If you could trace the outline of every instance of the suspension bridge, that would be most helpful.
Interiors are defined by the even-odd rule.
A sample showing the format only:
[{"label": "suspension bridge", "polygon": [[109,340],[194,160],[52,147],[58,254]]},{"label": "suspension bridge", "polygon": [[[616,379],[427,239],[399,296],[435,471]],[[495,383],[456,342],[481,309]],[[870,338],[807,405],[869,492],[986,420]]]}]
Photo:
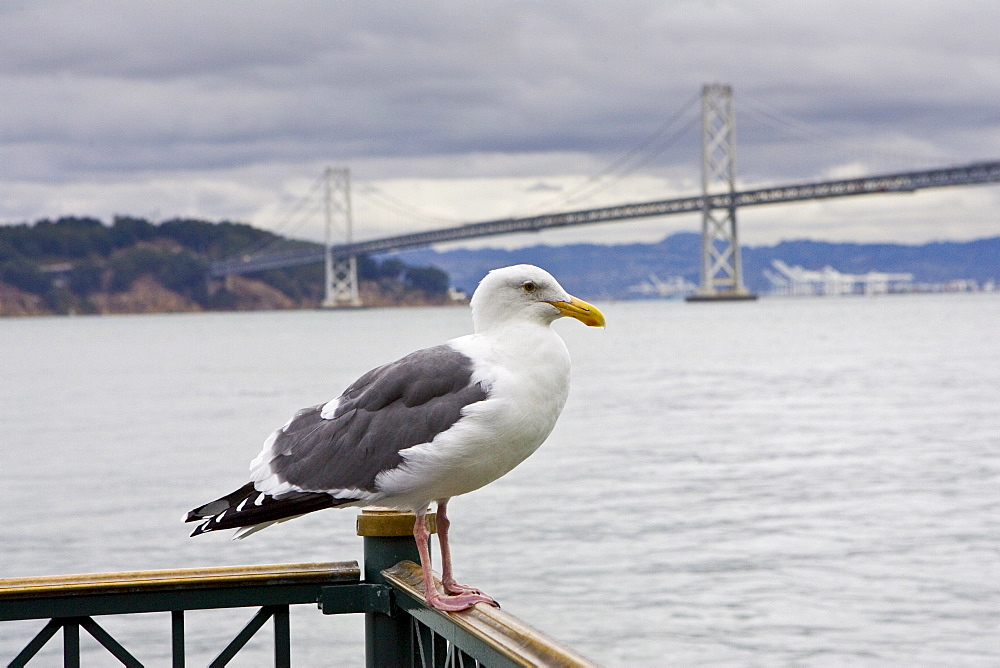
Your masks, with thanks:
[{"label": "suspension bridge", "polygon": [[[216,278],[321,262],[326,264],[326,306],[360,306],[356,257],[448,242],[558,228],[700,212],[702,216],[701,278],[698,291],[689,301],[743,300],[756,298],[743,285],[736,212],[742,207],[890,193],[908,193],[926,189],[994,183],[1000,182],[1000,160],[916,171],[906,171],[856,178],[797,183],[747,190],[735,190],[735,137],[731,87],[710,84],[702,89],[702,193],[685,197],[476,222],[355,242],[352,237],[349,171],[328,169],[326,173],[326,242],[323,249],[280,253],[261,253],[213,263],[210,273]],[[333,217],[339,218],[347,234],[343,243],[332,243]]]}]

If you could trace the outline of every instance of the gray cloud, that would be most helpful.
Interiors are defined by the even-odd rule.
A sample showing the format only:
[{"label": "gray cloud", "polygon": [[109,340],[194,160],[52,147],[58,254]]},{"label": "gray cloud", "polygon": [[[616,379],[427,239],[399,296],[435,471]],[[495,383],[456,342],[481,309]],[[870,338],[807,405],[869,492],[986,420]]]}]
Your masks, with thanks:
[{"label": "gray cloud", "polygon": [[[30,201],[47,184],[128,182],[197,173],[198,184],[261,165],[312,166],[326,161],[359,166],[368,178],[585,175],[643,140],[708,81],[732,83],[736,93],[740,176],[748,183],[812,177],[852,164],[873,170],[994,158],[1000,155],[1000,5],[991,0],[956,3],[848,2],[688,2],[392,3],[257,2],[143,3],[110,0],[84,3],[57,1],[0,7],[0,78],[0,181],[0,220],[41,215],[51,199]],[[696,131],[642,167],[665,178],[698,168]]]}]

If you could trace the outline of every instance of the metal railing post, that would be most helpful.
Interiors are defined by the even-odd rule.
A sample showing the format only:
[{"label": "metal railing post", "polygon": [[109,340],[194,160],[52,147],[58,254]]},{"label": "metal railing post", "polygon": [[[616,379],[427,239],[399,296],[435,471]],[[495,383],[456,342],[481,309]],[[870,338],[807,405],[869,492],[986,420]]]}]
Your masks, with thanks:
[{"label": "metal railing post", "polygon": [[63,621],[64,658],[64,668],[80,668],[80,625],[77,619],[69,619]]},{"label": "metal railing post", "polygon": [[[382,509],[366,509],[358,516],[357,529],[358,535],[364,537],[364,560],[363,575],[365,583],[387,584],[381,572],[406,559],[419,564],[419,555],[413,535],[414,514]],[[365,613],[366,644],[366,665],[370,668],[410,665],[415,649],[410,616],[399,608],[392,606],[392,615],[371,611]],[[436,516],[432,513],[427,513],[427,523],[431,533],[436,530]]]},{"label": "metal railing post", "polygon": [[184,610],[171,610],[171,642],[172,668],[185,668],[185,647]]}]

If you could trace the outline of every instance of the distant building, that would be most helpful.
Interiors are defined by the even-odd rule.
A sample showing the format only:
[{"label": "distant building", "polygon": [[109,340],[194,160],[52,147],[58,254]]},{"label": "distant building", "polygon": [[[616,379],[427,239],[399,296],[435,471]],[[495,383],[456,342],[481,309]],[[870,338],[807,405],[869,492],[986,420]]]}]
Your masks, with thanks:
[{"label": "distant building", "polygon": [[888,273],[873,271],[863,274],[844,274],[829,266],[825,267],[821,270],[807,270],[800,266],[790,266],[780,260],[773,260],[772,265],[775,271],[765,270],[764,274],[772,284],[772,295],[820,295],[881,294],[910,291],[913,280],[912,273]]},{"label": "distant building", "polygon": [[678,298],[687,296],[696,292],[698,286],[679,276],[661,280],[652,271],[649,275],[648,280],[626,288],[630,294],[646,298],[654,297],[665,298]]}]

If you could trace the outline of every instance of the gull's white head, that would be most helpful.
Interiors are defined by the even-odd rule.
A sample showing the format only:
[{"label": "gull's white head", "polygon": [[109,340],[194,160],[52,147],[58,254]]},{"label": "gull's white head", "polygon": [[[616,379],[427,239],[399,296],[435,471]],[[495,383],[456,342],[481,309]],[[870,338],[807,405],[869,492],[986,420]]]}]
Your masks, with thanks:
[{"label": "gull's white head", "polygon": [[589,326],[603,327],[606,323],[603,314],[594,306],[569,294],[549,273],[533,265],[521,264],[493,270],[481,281],[471,300],[475,331],[479,332],[511,322],[524,321],[547,325],[558,318],[568,316],[579,320]]}]

